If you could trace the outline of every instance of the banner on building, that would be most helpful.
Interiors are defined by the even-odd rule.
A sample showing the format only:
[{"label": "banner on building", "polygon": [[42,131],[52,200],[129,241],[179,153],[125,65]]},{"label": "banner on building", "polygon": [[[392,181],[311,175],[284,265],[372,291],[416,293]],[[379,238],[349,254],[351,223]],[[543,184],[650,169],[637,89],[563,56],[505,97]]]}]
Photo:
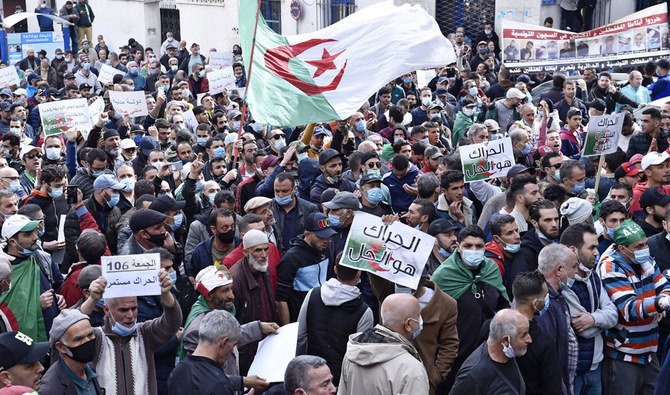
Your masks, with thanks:
[{"label": "banner on building", "polygon": [[481,180],[486,180],[506,176],[508,171],[515,163],[514,154],[510,137],[491,141],[486,144],[472,144],[459,147],[463,169],[463,173],[465,177],[465,182],[469,182]]},{"label": "banner on building", "polygon": [[513,74],[520,73],[547,72],[582,70],[586,68],[608,68],[642,64],[670,55],[670,47],[668,41],[668,22],[667,5],[663,3],[650,7],[609,24],[586,32],[576,33],[516,22],[504,21],[501,47],[503,63]]},{"label": "banner on building", "polygon": [[386,226],[380,217],[358,211],[355,215],[340,262],[341,265],[372,273],[378,276],[402,286],[417,289],[425,265],[435,243],[435,238],[398,221]]},{"label": "banner on building", "polygon": [[611,154],[617,151],[618,145],[618,141],[622,128],[624,120],[624,114],[612,114],[610,115],[594,116],[590,117],[585,140],[583,156],[595,156]]},{"label": "banner on building", "polygon": [[27,56],[27,51],[33,49],[37,58],[39,50],[45,50],[47,59],[54,59],[56,49],[64,50],[64,45],[63,32],[52,32],[16,33],[7,34],[8,56],[10,64],[15,64]]}]

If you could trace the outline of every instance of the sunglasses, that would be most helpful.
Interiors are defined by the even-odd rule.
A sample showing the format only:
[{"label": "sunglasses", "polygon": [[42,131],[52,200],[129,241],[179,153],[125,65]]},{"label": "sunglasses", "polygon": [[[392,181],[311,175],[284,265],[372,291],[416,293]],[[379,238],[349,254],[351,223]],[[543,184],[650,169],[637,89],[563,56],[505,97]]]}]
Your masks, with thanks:
[{"label": "sunglasses", "polygon": [[367,168],[371,169],[380,168],[381,168],[381,162],[370,162],[366,164]]},{"label": "sunglasses", "polygon": [[28,159],[33,159],[37,158],[40,159],[42,158],[42,154],[38,153],[34,153],[36,154],[26,154],[24,157]]}]

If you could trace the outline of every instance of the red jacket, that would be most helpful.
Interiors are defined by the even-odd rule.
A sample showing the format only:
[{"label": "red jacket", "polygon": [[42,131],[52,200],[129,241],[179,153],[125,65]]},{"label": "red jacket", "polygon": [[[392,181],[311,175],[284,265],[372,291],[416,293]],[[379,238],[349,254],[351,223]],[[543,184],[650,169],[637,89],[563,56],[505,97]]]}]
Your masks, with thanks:
[{"label": "red jacket", "polygon": [[[269,243],[268,260],[268,274],[274,291],[276,294],[277,280],[277,274],[276,267],[280,261],[281,255],[278,249],[273,243]],[[221,263],[229,269],[237,262],[244,258],[244,250],[243,243],[240,243],[235,249],[225,256]]]},{"label": "red jacket", "polygon": [[504,261],[504,257],[503,252],[499,245],[492,240],[486,244],[485,251],[485,256],[495,262],[499,268],[502,278],[504,278],[505,272]]}]

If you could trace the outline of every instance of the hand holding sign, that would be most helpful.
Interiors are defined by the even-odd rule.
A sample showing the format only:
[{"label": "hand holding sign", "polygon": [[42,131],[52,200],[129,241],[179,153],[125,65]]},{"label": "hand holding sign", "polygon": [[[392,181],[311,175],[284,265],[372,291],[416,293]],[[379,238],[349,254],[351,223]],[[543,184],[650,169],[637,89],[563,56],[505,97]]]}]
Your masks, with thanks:
[{"label": "hand holding sign", "polygon": [[152,295],[160,295],[163,291],[164,286],[168,281],[171,285],[171,280],[164,281],[164,276],[159,276],[160,266],[160,255],[156,254],[123,255],[117,256],[105,256],[101,257],[102,274],[108,281],[105,288],[104,295],[106,298]]}]

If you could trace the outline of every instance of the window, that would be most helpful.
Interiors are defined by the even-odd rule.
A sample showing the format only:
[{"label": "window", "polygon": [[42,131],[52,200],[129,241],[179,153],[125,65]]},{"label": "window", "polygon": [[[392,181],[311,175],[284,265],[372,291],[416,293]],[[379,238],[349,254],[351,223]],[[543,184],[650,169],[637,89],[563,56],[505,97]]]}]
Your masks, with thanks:
[{"label": "window", "polygon": [[281,34],[281,0],[261,0],[261,12],[266,21],[267,25],[275,32],[278,34]]},{"label": "window", "polygon": [[355,4],[354,0],[330,0],[330,24],[334,24],[342,19],[355,12]]}]

